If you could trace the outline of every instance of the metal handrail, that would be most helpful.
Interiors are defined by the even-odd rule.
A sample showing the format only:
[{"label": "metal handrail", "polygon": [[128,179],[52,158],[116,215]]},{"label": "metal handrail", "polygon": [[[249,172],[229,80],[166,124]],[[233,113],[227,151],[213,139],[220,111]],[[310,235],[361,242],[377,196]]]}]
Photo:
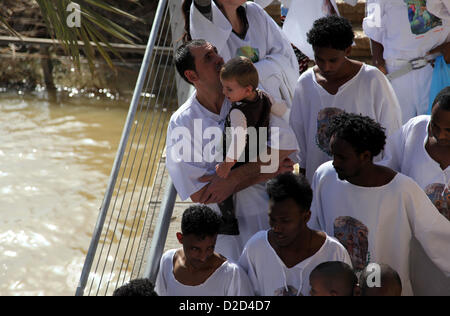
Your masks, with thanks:
[{"label": "metal handrail", "polygon": [[158,32],[161,26],[162,17],[168,0],[159,0],[157,10],[153,23],[147,46],[136,85],[125,125],[120,142],[119,147],[113,166],[106,192],[100,211],[89,248],[82,271],[79,283],[76,292],[75,296],[82,296],[84,292],[87,283],[99,242],[105,221],[119,171],[124,155],[130,133],[146,77],[148,71]]}]

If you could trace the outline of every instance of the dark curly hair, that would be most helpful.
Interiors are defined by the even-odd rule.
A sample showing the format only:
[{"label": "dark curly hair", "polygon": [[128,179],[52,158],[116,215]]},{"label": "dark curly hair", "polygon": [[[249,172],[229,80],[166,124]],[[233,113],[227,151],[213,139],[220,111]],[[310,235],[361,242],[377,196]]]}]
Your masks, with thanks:
[{"label": "dark curly hair", "polygon": [[450,111],[450,86],[447,86],[447,87],[441,90],[434,100],[433,104],[433,108],[436,104],[439,104],[440,109],[447,111]]},{"label": "dark curly hair", "polygon": [[154,285],[149,279],[144,278],[140,279],[136,279],[132,280],[118,288],[113,292],[113,296],[158,296],[154,289]]},{"label": "dark curly hair", "polygon": [[192,234],[199,237],[203,239],[207,236],[213,236],[218,234],[221,223],[221,217],[210,208],[208,206],[199,204],[197,205],[193,205],[186,209],[183,214],[181,224],[181,228],[183,235],[187,235]]},{"label": "dark curly hair", "polygon": [[307,41],[314,47],[323,47],[332,48],[338,50],[344,50],[352,45],[355,37],[351,23],[346,19],[342,17],[333,15],[321,18],[315,21],[311,30],[307,34]]},{"label": "dark curly hair", "polygon": [[277,176],[269,181],[266,185],[266,190],[268,194],[270,199],[275,202],[280,202],[285,200],[289,198],[292,198],[300,208],[303,211],[309,211],[310,209],[313,197],[313,192],[306,178],[303,176],[296,175],[292,173],[285,173]]},{"label": "dark curly hair", "polygon": [[386,141],[385,129],[378,123],[369,117],[345,112],[332,118],[326,134],[331,139],[332,135],[346,141],[354,148],[357,153],[362,153],[367,150],[371,153],[372,158],[378,155],[384,148]]}]

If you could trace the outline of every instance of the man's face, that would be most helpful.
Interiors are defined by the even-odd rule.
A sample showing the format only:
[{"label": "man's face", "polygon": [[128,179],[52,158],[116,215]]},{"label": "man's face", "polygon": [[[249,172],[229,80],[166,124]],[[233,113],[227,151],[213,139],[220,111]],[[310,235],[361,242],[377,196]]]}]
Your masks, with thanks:
[{"label": "man's face", "polygon": [[250,86],[246,87],[242,87],[236,80],[232,79],[227,80],[225,79],[221,79],[221,81],[223,89],[223,94],[232,102],[236,102],[241,101],[248,97],[250,92],[252,91],[252,87]]},{"label": "man's face", "polygon": [[434,138],[439,146],[443,146],[447,147],[450,146],[450,111],[446,111],[442,109],[437,103],[433,108],[430,122],[429,127],[429,137]]},{"label": "man's face", "polygon": [[223,58],[219,55],[216,48],[209,43],[202,46],[191,48],[191,53],[194,57],[196,70],[195,73],[195,79],[200,83],[208,85],[220,85],[220,81],[219,77],[221,68],[223,66],[224,62]]},{"label": "man's face", "polygon": [[333,135],[330,141],[330,147],[333,158],[333,166],[337,173],[340,180],[348,180],[353,178],[359,175],[360,170],[362,166],[362,154],[358,154],[352,146],[346,141],[342,139],[338,138]]},{"label": "man's face", "polygon": [[310,211],[303,211],[291,197],[280,202],[269,201],[269,223],[271,227],[271,234],[273,242],[279,247],[285,247],[290,245],[295,241],[299,234],[303,231],[310,216]]},{"label": "man's face", "polygon": [[206,265],[209,259],[213,256],[217,237],[217,235],[211,236],[207,236],[203,239],[193,234],[183,235],[177,234],[179,241],[183,244],[183,248],[185,255],[187,263],[195,268],[199,269]]},{"label": "man's face", "polygon": [[321,73],[325,78],[330,79],[334,77],[339,77],[343,70],[343,65],[346,60],[349,53],[350,49],[344,51],[326,47],[314,47],[315,61]]}]

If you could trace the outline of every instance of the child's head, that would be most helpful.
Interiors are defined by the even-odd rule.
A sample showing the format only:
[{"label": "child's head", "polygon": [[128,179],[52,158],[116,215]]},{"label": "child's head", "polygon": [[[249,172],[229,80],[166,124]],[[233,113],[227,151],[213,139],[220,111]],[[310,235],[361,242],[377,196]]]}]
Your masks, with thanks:
[{"label": "child's head", "polygon": [[140,279],[134,279],[125,284],[118,288],[114,291],[113,296],[158,296],[154,289],[153,283],[149,279],[144,278]]},{"label": "child's head", "polygon": [[311,273],[310,276],[311,296],[353,296],[357,287],[357,277],[352,268],[346,263],[338,261],[332,261],[319,264]]},{"label": "child's head", "polygon": [[222,68],[220,74],[220,78],[222,83],[224,95],[233,102],[235,102],[243,100],[250,96],[254,90],[258,87],[259,79],[257,70],[250,59],[243,57],[237,57],[228,61]]},{"label": "child's head", "polygon": [[400,277],[396,271],[386,264],[372,264],[367,265],[361,273],[359,283],[361,291],[361,296],[401,296],[402,290],[402,283]]},{"label": "child's head", "polygon": [[354,40],[354,34],[351,23],[345,18],[333,15],[318,19],[314,23],[312,28],[307,34],[308,43],[312,45],[314,52],[316,64],[320,70],[322,75],[327,78],[331,78],[336,76],[340,76],[346,69],[345,65],[348,57],[351,52],[351,47]]},{"label": "child's head", "polygon": [[213,256],[217,237],[222,221],[220,216],[211,209],[205,205],[193,205],[184,211],[182,218],[181,227],[182,232],[177,232],[177,239],[183,246],[184,253],[187,261],[189,262],[191,266],[201,268],[210,257]]}]

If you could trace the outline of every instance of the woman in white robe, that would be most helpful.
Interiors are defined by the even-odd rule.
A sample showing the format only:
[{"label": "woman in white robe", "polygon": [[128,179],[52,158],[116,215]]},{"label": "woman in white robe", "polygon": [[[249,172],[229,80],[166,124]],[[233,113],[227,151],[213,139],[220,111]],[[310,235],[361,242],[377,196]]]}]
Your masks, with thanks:
[{"label": "woman in white robe", "polygon": [[277,100],[284,100],[290,107],[296,83],[299,76],[299,66],[292,46],[273,19],[256,3],[239,0],[228,1],[224,0],[215,0],[205,7],[199,7],[197,2],[205,3],[205,1],[199,1],[185,0],[183,5],[186,19],[189,15],[189,21],[185,26],[190,28],[188,39],[205,39],[213,44],[225,61],[237,56],[244,56],[250,58],[254,63],[259,75],[261,88]]}]

